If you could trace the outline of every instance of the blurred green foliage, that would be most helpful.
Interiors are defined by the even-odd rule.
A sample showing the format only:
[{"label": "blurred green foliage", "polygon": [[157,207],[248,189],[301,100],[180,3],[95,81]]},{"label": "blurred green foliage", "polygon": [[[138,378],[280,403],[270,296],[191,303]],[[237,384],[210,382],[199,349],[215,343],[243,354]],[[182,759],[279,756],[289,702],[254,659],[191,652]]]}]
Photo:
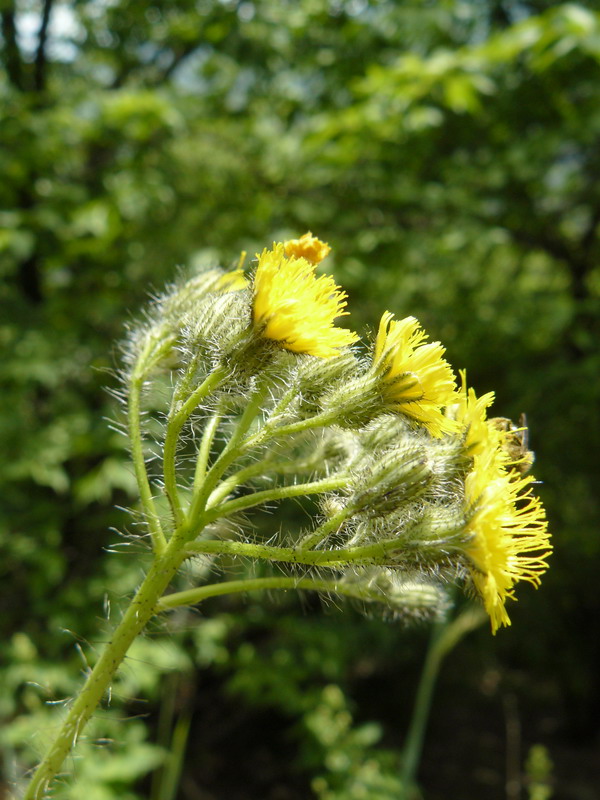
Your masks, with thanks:
[{"label": "blurred green foliage", "polygon": [[[461,676],[443,680],[432,728],[434,754],[446,720],[461,722],[453,691],[475,706],[510,684],[531,713],[526,741],[548,745],[562,797],[586,797],[570,784],[567,749],[598,735],[600,644],[589,634],[597,618],[599,430],[600,16],[594,3],[428,0],[180,0],[112,3],[4,0],[0,5],[2,64],[0,71],[0,364],[1,597],[0,738],[6,784],[19,780],[40,749],[37,734],[54,723],[46,700],[60,700],[77,690],[82,653],[92,652],[104,601],[117,605],[132,590],[144,565],[143,547],[128,547],[121,556],[103,551],[122,541],[112,528],[135,533],[134,520],[118,509],[136,500],[123,439],[108,424],[121,413],[104,389],[114,389],[124,325],[150,294],[177,276],[177,267],[236,262],[242,249],[253,253],[272,240],[311,229],[334,247],[329,267],[348,290],[356,327],[375,326],[383,309],[417,316],[477,389],[497,391],[496,413],[516,418],[526,410],[556,550],[540,593],[521,592],[512,629],[491,640],[483,630],[463,652]],[[205,784],[214,797],[396,798],[396,767],[427,634],[332,610],[325,616],[309,602],[305,616],[291,597],[283,607],[223,600],[209,603],[210,615],[175,620],[173,639],[158,631],[140,643],[115,687],[113,705],[97,717],[76,763],[77,783],[55,795],[165,799],[158,784],[141,781],[170,749],[169,731],[185,705],[164,676],[181,675],[179,687],[198,686],[197,707],[210,721],[227,712],[248,733],[256,706],[286,731],[268,758],[245,795],[211,749],[236,746],[192,723],[180,797]],[[466,754],[459,774],[442,770],[444,785],[424,764],[425,797],[503,797],[503,778],[487,784]],[[495,723],[477,717],[472,740]],[[172,700],[172,714],[162,728],[157,719]],[[501,776],[504,756],[499,752],[490,773]],[[587,766],[579,763],[572,781],[579,787]],[[259,753],[253,732],[248,759]],[[214,693],[200,701],[207,682]],[[501,702],[491,710],[502,720]],[[96,739],[115,740],[98,749]]]}]

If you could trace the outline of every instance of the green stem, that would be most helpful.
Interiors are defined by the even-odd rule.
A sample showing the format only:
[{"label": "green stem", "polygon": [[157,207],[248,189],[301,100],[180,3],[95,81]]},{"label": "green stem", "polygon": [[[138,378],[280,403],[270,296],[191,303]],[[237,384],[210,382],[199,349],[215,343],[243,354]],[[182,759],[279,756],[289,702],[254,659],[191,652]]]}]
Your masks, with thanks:
[{"label": "green stem", "polygon": [[433,628],[425,661],[421,674],[413,712],[403,752],[401,774],[403,793],[401,800],[411,800],[416,786],[416,776],[419,764],[436,681],[443,658],[458,642],[463,636],[480,625],[485,618],[484,612],[478,606],[465,609],[453,622],[444,621],[436,624]]},{"label": "green stem", "polygon": [[177,407],[177,397],[181,395],[179,391],[175,392],[167,425],[167,431],[165,439],[163,457],[164,486],[172,511],[176,527],[180,526],[183,521],[184,516],[178,494],[176,478],[176,452],[181,431],[184,425],[203,399],[216,387],[226,374],[225,368],[221,367],[214,370],[191,394],[185,402]]},{"label": "green stem", "polygon": [[183,518],[183,514],[177,488],[176,475],[176,464],[175,462],[178,439],[183,423],[178,427],[175,426],[174,421],[170,420],[167,429],[167,434],[164,445],[163,460],[164,489],[168,499],[176,526],[180,525]]},{"label": "green stem", "polygon": [[[155,773],[151,791],[151,800],[172,800],[176,797],[192,719],[191,710],[184,710],[175,723],[170,740],[165,760],[160,770]],[[169,709],[171,715],[170,724],[173,717],[173,707]],[[171,707],[173,702],[171,699]]]},{"label": "green stem", "polygon": [[226,541],[214,540],[201,540],[188,543],[185,549],[189,555],[229,555],[294,564],[336,566],[347,563],[348,550],[321,551],[308,551],[291,548],[278,547],[234,541]]},{"label": "green stem", "polygon": [[338,418],[339,414],[336,410],[321,413],[309,418],[277,427],[268,422],[254,436],[249,438],[244,446],[244,451],[250,449],[258,444],[262,444],[271,439],[291,435],[327,425],[333,422]]},{"label": "green stem", "polygon": [[295,461],[276,460],[272,457],[254,463],[237,471],[221,482],[208,498],[207,507],[211,508],[215,506],[236,488],[251,478],[259,476],[293,474],[297,474],[317,469],[323,462],[323,458],[317,459],[313,458]]},{"label": "green stem", "polygon": [[158,602],[184,558],[181,541],[173,537],[162,556],[156,558],[135,596],[78,695],[72,703],[60,730],[42,761],[37,768],[22,800],[42,800],[53,779],[60,770],[65,759],[107,690],[110,683],[133,641],[156,612]]},{"label": "green stem", "polygon": [[219,408],[206,424],[204,429],[197,456],[193,486],[195,493],[199,491],[202,485],[206,472],[210,455],[210,452],[216,432],[222,419],[222,414]]},{"label": "green stem", "polygon": [[307,483],[281,487],[255,492],[227,502],[219,506],[210,509],[205,512],[203,522],[207,524],[219,518],[228,516],[245,509],[273,501],[278,501],[289,498],[332,491],[344,487],[347,482],[347,476],[338,477]]},{"label": "green stem", "polygon": [[181,681],[186,679],[181,673],[173,671],[166,675],[164,680],[161,684],[161,699],[156,729],[156,743],[165,753],[164,761],[153,771],[149,800],[164,800],[162,789],[165,774],[168,769],[171,748],[173,723],[175,716],[176,697],[180,688]]},{"label": "green stem", "polygon": [[338,530],[345,521],[350,518],[356,509],[353,505],[348,505],[343,507],[339,512],[323,523],[314,530],[304,536],[300,541],[298,547],[301,549],[311,549],[319,545],[329,536],[331,532]]},{"label": "green stem", "polygon": [[173,733],[171,748],[169,753],[165,771],[161,788],[161,796],[160,800],[172,800],[177,796],[180,780],[192,719],[192,711],[190,710],[181,714],[177,721]]},{"label": "green stem", "polygon": [[186,543],[186,554],[228,555],[294,564],[330,566],[336,568],[353,563],[363,565],[388,564],[392,554],[402,550],[412,551],[414,549],[398,540],[394,539],[362,546],[336,549],[313,550],[300,545],[289,548],[218,539],[200,540]]},{"label": "green stem", "polygon": [[179,405],[183,398],[191,394],[191,385],[195,378],[196,374],[203,362],[203,353],[198,350],[190,360],[184,373],[179,380],[174,391],[174,402]]},{"label": "green stem", "polygon": [[210,508],[214,507],[226,497],[235,489],[250,478],[258,476],[263,476],[270,472],[277,471],[270,468],[268,460],[261,460],[237,471],[221,482],[212,492],[207,500],[207,507]]},{"label": "green stem", "polygon": [[355,598],[361,598],[367,600],[381,600],[381,595],[350,585],[346,586],[341,582],[334,580],[280,576],[238,580],[214,584],[168,595],[160,600],[157,605],[157,612],[167,611],[182,606],[188,606],[197,604],[208,598],[230,594],[268,590],[306,590],[341,594]]},{"label": "green stem", "polygon": [[298,393],[296,386],[293,383],[288,390],[281,396],[279,400],[270,413],[269,417],[270,421],[281,415],[291,404],[296,397]]},{"label": "green stem", "polygon": [[136,376],[135,374],[131,376],[128,400],[128,430],[133,464],[143,512],[149,528],[154,552],[159,555],[165,550],[166,542],[156,510],[146,469],[140,423],[141,393],[144,380],[142,376]]},{"label": "green stem", "polygon": [[161,597],[188,552],[183,552],[181,537],[176,534],[171,540],[163,556],[156,559],[122,619],[87,679],[81,691],[71,706],[62,726],[44,758],[36,770],[23,796],[23,800],[42,800],[70,751],[107,690],[111,681],[125,657],[130,645],[154,615],[183,605],[192,605],[210,597],[258,590],[297,589],[336,593],[366,600],[381,600],[380,595],[367,589],[344,584],[335,580],[289,577],[272,577],[225,582]]},{"label": "green stem", "polygon": [[209,374],[203,382],[188,396],[187,400],[178,407],[175,413],[176,418],[182,420],[182,424],[184,424],[200,403],[227,375],[228,371],[226,367],[221,366],[216,368],[213,372]]},{"label": "green stem", "polygon": [[208,472],[202,485],[199,490],[194,492],[187,516],[187,522],[189,538],[193,538],[197,533],[197,529],[201,523],[200,518],[209,497],[220,478],[231,464],[238,458],[241,453],[240,443],[258,414],[268,389],[268,381],[259,384],[236,426],[232,435],[224,449]]}]

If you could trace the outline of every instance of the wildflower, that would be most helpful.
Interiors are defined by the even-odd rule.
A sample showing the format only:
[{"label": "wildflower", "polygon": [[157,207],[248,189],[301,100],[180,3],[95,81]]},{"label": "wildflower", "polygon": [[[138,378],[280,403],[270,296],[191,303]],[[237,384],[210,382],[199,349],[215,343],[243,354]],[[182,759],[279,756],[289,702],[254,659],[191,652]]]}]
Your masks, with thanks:
[{"label": "wildflower", "polygon": [[457,392],[454,404],[446,409],[446,414],[459,423],[463,432],[464,440],[463,447],[466,455],[471,456],[482,453],[488,449],[494,449],[499,443],[499,438],[495,431],[491,428],[487,419],[487,410],[492,404],[494,400],[494,393],[490,392],[478,398],[473,388],[467,388],[466,381],[466,370],[460,370],[461,384],[461,389]]},{"label": "wildflower", "polygon": [[420,423],[435,437],[439,437],[444,433],[456,430],[456,423],[442,413],[442,408],[455,400],[455,379],[451,367],[442,357],[445,350],[439,342],[425,343],[427,336],[413,316],[396,322],[389,311],[382,316],[375,345],[373,369],[380,377],[380,387],[386,403],[393,409]]},{"label": "wildflower", "polygon": [[347,314],[344,310],[347,296],[336,284],[331,276],[315,276],[314,265],[302,257],[286,257],[284,244],[275,244],[271,250],[263,249],[254,275],[253,294],[253,320],[255,329],[262,337],[275,341],[289,351],[328,358],[338,355],[340,348],[357,341],[358,337],[351,331],[334,327],[333,322],[336,317]]},{"label": "wildflower", "polygon": [[516,427],[508,418],[487,418],[487,409],[493,404],[494,394],[490,392],[478,398],[473,388],[467,388],[465,370],[460,371],[462,384],[461,389],[457,394],[457,402],[446,410],[446,414],[458,422],[463,430],[463,453],[470,457],[487,453],[492,454],[499,464],[507,469],[514,469],[521,473],[527,472],[534,462],[534,455],[527,447],[527,426]]},{"label": "wildflower", "polygon": [[315,238],[310,231],[303,235],[298,239],[288,240],[284,242],[284,247],[285,255],[289,257],[303,258],[315,265],[321,262],[331,251],[330,246],[316,237]]},{"label": "wildflower", "polygon": [[505,606],[506,599],[514,599],[514,585],[521,580],[528,581],[536,587],[540,585],[540,577],[547,569],[546,557],[552,552],[544,509],[540,500],[532,494],[531,485],[534,480],[531,476],[521,476],[514,470],[508,471],[495,459],[492,451],[474,457],[473,469],[465,479],[465,496],[468,518],[466,532],[471,535],[465,549],[474,586],[482,598],[491,622],[493,634],[502,625],[511,625]]}]

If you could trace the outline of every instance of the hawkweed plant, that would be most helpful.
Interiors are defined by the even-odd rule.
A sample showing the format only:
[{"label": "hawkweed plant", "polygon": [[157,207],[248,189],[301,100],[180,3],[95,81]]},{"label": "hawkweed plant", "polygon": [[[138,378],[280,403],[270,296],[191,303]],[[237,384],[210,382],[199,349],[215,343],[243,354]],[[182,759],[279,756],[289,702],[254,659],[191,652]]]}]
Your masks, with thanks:
[{"label": "hawkweed plant", "polygon": [[[330,248],[309,233],[264,249],[250,271],[210,269],[175,287],[154,302],[141,324],[130,332],[125,348],[121,393],[127,408],[127,433],[140,499],[138,535],[148,540],[154,554],[146,575],[80,691],[66,710],[63,723],[26,789],[24,800],[41,800],[109,687],[130,646],[154,617],[214,596],[260,590],[310,591],[380,604],[400,617],[443,620],[448,608],[448,588],[455,583],[481,598],[493,631],[510,623],[506,608],[520,580],[538,586],[551,549],[544,510],[534,492],[525,432],[505,419],[487,417],[493,394],[477,397],[462,371],[459,384],[439,342],[431,342],[415,317],[398,320],[385,311],[368,352],[357,348],[358,335],[335,322],[346,314],[346,295],[330,276],[316,272]],[[301,497],[312,497],[313,524],[259,533],[247,513]],[[177,592],[171,586],[184,561],[200,557],[215,567],[215,582]],[[229,576],[218,560],[224,557],[265,564],[258,574],[242,579]]]}]

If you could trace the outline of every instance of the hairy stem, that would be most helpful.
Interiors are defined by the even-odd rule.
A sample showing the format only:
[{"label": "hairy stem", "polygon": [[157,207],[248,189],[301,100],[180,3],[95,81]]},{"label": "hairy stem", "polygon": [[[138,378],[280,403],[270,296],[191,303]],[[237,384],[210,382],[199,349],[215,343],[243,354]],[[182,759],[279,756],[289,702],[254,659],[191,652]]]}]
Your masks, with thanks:
[{"label": "hairy stem", "polygon": [[230,493],[249,479],[259,476],[265,477],[269,475],[299,474],[317,470],[323,464],[323,459],[319,454],[319,457],[299,460],[278,460],[271,456],[244,467],[223,480],[211,494],[207,502],[207,508],[213,508]]},{"label": "hairy stem", "polygon": [[240,444],[259,413],[268,389],[268,381],[260,382],[237,424],[232,435],[223,451],[209,470],[201,487],[194,493],[187,516],[188,536],[192,539],[197,533],[198,528],[202,523],[200,519],[208,498],[221,477],[228,468],[241,454]]},{"label": "hairy stem", "polygon": [[[389,564],[391,557],[404,551],[410,553],[414,549],[395,539],[358,546],[342,548],[315,550],[300,544],[295,547],[280,547],[217,539],[201,540],[186,543],[186,551],[188,555],[229,555],[295,564],[315,565],[337,567],[345,564],[374,565],[384,565]],[[421,548],[420,543],[414,546]]]},{"label": "hairy stem", "polygon": [[186,401],[178,405],[177,400],[179,392],[175,393],[168,420],[163,455],[163,468],[165,492],[169,500],[176,527],[182,524],[184,516],[178,494],[176,475],[176,454],[179,438],[182,428],[201,402],[220,382],[224,377],[227,371],[223,368],[217,368],[193,391]]},{"label": "hairy stem", "polygon": [[346,562],[349,550],[319,551],[310,551],[293,548],[279,547],[234,541],[214,540],[201,540],[189,543],[186,547],[187,553],[191,555],[230,555],[292,564],[319,565],[336,567]]},{"label": "hairy stem", "polygon": [[128,428],[132,458],[143,512],[150,531],[154,553],[159,554],[164,551],[166,542],[155,506],[147,473],[143,449],[143,443],[140,424],[140,415],[141,393],[143,382],[143,377],[132,376],[128,399]]},{"label": "hairy stem", "polygon": [[154,562],[119,624],[87,679],[82,689],[73,702],[61,727],[46,755],[37,768],[22,800],[42,800],[52,780],[60,770],[65,759],[94,711],[101,701],[131,644],[157,610],[157,604],[181,563],[184,557],[180,540],[172,539],[163,555],[156,558]]},{"label": "hairy stem", "polygon": [[286,486],[255,492],[229,501],[221,505],[206,511],[204,517],[204,523],[207,524],[219,518],[223,518],[245,509],[273,501],[277,501],[293,497],[304,496],[332,491],[343,487],[347,481],[347,476],[337,476],[309,483]]},{"label": "hairy stem", "polygon": [[167,611],[178,607],[198,604],[204,600],[213,597],[230,594],[269,590],[305,590],[339,594],[355,598],[367,600],[381,600],[381,594],[363,587],[359,587],[336,580],[281,576],[229,581],[209,585],[168,595],[161,599],[157,605],[157,612]]},{"label": "hairy stem", "polygon": [[302,549],[312,549],[320,544],[333,532],[338,530],[348,518],[350,518],[356,509],[353,505],[346,505],[338,513],[334,515],[312,531],[304,536],[300,541],[298,547]]},{"label": "hairy stem", "polygon": [[262,444],[272,439],[292,435],[317,428],[326,426],[334,422],[338,416],[338,411],[331,411],[323,412],[312,417],[285,425],[276,426],[269,422],[262,427],[254,436],[249,438],[244,446],[244,452],[259,444]]},{"label": "hairy stem", "polygon": [[222,418],[222,413],[219,408],[206,423],[198,450],[196,462],[193,487],[195,492],[199,492],[206,474],[210,455],[210,451],[217,431]]}]

